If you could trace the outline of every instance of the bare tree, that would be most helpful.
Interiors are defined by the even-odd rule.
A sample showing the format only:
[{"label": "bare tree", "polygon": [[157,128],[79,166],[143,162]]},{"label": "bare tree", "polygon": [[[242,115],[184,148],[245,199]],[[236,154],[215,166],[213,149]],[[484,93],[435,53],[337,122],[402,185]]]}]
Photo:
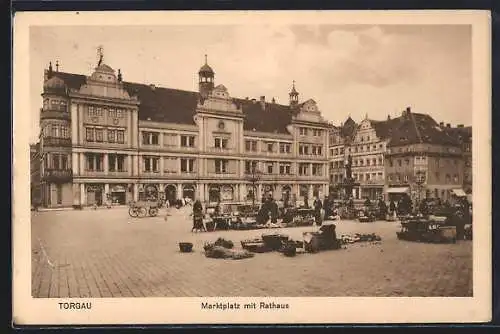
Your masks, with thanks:
[{"label": "bare tree", "polygon": [[262,172],[256,168],[252,168],[249,173],[246,173],[245,180],[251,183],[253,191],[252,196],[252,206],[255,207],[256,192],[257,186],[262,177]]}]

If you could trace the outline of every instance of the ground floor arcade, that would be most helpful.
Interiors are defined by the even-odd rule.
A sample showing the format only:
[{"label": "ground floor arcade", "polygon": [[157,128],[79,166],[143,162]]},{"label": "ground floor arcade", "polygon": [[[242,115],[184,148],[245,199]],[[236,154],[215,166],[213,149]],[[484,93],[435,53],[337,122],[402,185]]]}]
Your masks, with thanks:
[{"label": "ground floor arcade", "polygon": [[125,205],[131,201],[135,201],[151,199],[157,199],[173,201],[185,198],[198,199],[204,203],[229,202],[252,202],[254,198],[256,202],[260,202],[263,196],[270,196],[279,201],[287,200],[301,204],[305,199],[322,198],[328,193],[328,183],[265,183],[253,184],[244,182],[234,183],[223,181],[193,182],[189,181],[173,182],[143,182],[139,183],[110,180],[104,182],[77,180],[75,182],[62,185],[63,191],[59,191],[60,187],[55,187],[51,193],[51,200],[43,202],[43,206],[47,207],[68,206],[81,206],[104,205],[109,202],[113,205]]}]

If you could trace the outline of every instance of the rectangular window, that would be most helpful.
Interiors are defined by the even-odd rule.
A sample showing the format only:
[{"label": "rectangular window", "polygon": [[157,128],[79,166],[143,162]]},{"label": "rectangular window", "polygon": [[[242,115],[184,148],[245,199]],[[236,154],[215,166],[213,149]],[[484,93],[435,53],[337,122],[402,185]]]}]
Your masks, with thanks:
[{"label": "rectangular window", "polygon": [[61,155],[61,169],[64,170],[69,169],[68,162],[68,156],[66,155]]},{"label": "rectangular window", "polygon": [[157,132],[143,132],[142,135],[142,143],[145,145],[159,145],[159,133]]},{"label": "rectangular window", "polygon": [[409,178],[408,175],[404,175],[404,182],[408,182]]},{"label": "rectangular window", "polygon": [[322,174],[322,168],[321,164],[313,164],[312,167],[312,174],[315,176],[321,176]]},{"label": "rectangular window", "polygon": [[274,150],[273,151],[274,147],[274,143],[270,142],[268,142],[267,145],[267,152],[272,153]]},{"label": "rectangular window", "polygon": [[116,171],[116,155],[114,154],[109,154],[108,157],[108,167],[109,171],[114,172]]},{"label": "rectangular window", "polygon": [[291,145],[287,143],[280,143],[279,145],[280,149],[280,153],[282,154],[286,154],[291,152]]},{"label": "rectangular window", "polygon": [[86,162],[86,169],[89,171],[94,171],[95,169],[95,156],[92,154],[85,154]]},{"label": "rectangular window", "polygon": [[181,173],[193,173],[194,171],[194,159],[181,159]]},{"label": "rectangular window", "polygon": [[247,174],[251,174],[256,172],[257,170],[257,161],[245,161],[245,173]]},{"label": "rectangular window", "polygon": [[89,142],[93,142],[95,140],[94,135],[94,129],[92,128],[86,128],[86,141]]},{"label": "rectangular window", "polygon": [[182,135],[181,138],[181,147],[194,147],[194,136],[188,136]]},{"label": "rectangular window", "polygon": [[125,155],[117,155],[116,159],[117,171],[122,172],[126,170],[125,167]]},{"label": "rectangular window", "polygon": [[257,141],[253,140],[246,140],[245,143],[245,147],[246,151],[253,151],[253,152],[257,151]]},{"label": "rectangular window", "polygon": [[308,175],[309,164],[304,163],[300,163],[302,164],[299,164],[299,174],[300,176],[304,176]]},{"label": "rectangular window", "polygon": [[216,173],[220,174],[221,173],[227,173],[228,168],[228,161],[223,159],[216,159],[215,162],[215,167]]},{"label": "rectangular window", "polygon": [[103,129],[95,129],[96,141],[97,142],[103,142],[104,140],[104,133]]},{"label": "rectangular window", "polygon": [[109,129],[107,131],[108,138],[108,142],[112,143],[116,142],[116,130],[110,129]]},{"label": "rectangular window", "polygon": [[117,134],[116,132],[117,138],[117,142],[121,144],[125,143],[124,142],[124,130],[117,130]]},{"label": "rectangular window", "polygon": [[103,158],[104,160],[103,154],[96,154],[95,156],[95,160],[96,164],[95,166],[96,171],[98,171],[102,172],[104,170],[103,165]]},{"label": "rectangular window", "polygon": [[267,164],[267,173],[269,174],[273,174],[273,164],[274,163],[270,162],[268,163]]},{"label": "rectangular window", "polygon": [[280,174],[283,175],[287,175],[291,174],[291,165],[289,164],[280,164],[279,169]]},{"label": "rectangular window", "polygon": [[400,166],[402,166],[402,162],[401,159],[399,159],[397,160],[398,166],[402,167]]}]

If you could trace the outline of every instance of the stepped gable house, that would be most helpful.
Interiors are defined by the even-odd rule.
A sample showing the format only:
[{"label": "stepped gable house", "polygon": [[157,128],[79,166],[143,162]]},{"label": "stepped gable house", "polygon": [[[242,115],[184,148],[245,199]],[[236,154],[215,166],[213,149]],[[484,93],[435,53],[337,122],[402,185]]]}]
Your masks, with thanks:
[{"label": "stepped gable house", "polygon": [[[259,200],[265,192],[280,200],[286,196],[311,197],[328,193],[327,153],[329,125],[323,118],[316,102],[311,99],[301,102],[294,82],[288,104],[282,105],[262,96],[258,99],[232,98],[224,85],[215,83],[215,72],[206,62],[198,71],[198,91],[186,91],[124,81],[121,70],[116,71],[104,63],[102,57],[91,76],[61,72],[50,65],[45,71],[40,118],[41,137],[40,148],[43,158],[41,169],[42,204],[46,207],[99,205],[108,200],[118,204],[151,197],[173,200],[183,197],[197,198],[204,202],[229,201],[245,201],[255,197]],[[248,179],[259,170],[258,188],[255,194]]]}]

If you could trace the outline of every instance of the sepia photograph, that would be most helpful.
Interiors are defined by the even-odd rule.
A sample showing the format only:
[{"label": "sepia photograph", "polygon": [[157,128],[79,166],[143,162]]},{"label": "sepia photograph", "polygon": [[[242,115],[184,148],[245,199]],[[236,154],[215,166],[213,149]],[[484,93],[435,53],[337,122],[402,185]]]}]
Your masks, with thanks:
[{"label": "sepia photograph", "polygon": [[[401,12],[340,14],[335,12],[175,13],[63,13],[20,14],[14,33],[14,203],[14,311],[22,323],[136,323],[285,322],[412,321],[412,315],[427,314],[430,322],[489,320],[491,313],[491,195],[488,13],[476,12],[461,15]],[[118,311],[116,302],[130,310]],[[440,303],[461,309],[458,313]]]}]

